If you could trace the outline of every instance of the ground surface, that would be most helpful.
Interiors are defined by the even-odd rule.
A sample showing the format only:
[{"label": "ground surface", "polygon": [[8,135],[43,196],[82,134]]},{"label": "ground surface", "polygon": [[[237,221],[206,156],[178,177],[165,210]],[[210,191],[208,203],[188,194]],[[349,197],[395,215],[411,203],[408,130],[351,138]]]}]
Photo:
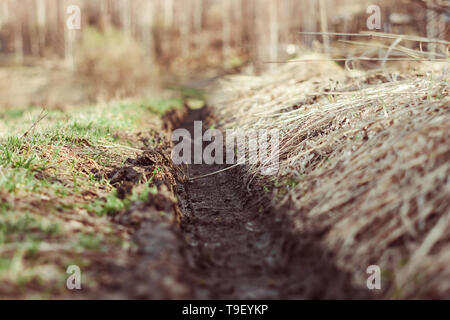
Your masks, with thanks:
[{"label": "ground surface", "polygon": [[[128,214],[130,222],[119,219],[139,202],[143,203],[158,192],[155,180],[164,178],[167,171],[160,159],[148,166],[139,166],[128,163],[126,159],[146,155],[143,150],[152,149],[157,158],[164,142],[161,114],[178,104],[173,100],[163,100],[154,104],[123,102],[59,110],[34,107],[18,109],[1,109],[0,114],[0,298],[43,299],[58,297],[73,298],[88,294],[101,295],[99,291],[113,290],[117,278],[134,262],[133,255],[136,246],[129,239],[143,219]],[[66,285],[68,265],[78,265],[82,272],[82,292],[68,291]],[[164,207],[155,212],[158,217],[163,214]],[[173,202],[161,196],[170,207]]]},{"label": "ground surface", "polygon": [[[318,174],[279,177],[274,181],[257,181],[248,185],[246,167],[230,169],[223,165],[204,165],[174,166],[170,158],[170,133],[181,126],[192,133],[194,120],[204,120],[204,130],[209,126],[222,127],[226,115],[220,116],[218,109],[229,112],[232,119],[244,119],[238,112],[247,110],[237,101],[234,111],[230,106],[198,109],[205,104],[203,95],[191,88],[179,88],[180,98],[98,105],[92,107],[44,110],[33,108],[1,110],[0,116],[0,298],[18,298],[197,299],[293,299],[403,297],[395,282],[403,273],[395,273],[382,265],[383,278],[393,289],[385,295],[372,296],[366,288],[366,268],[386,252],[379,243],[392,244],[396,249],[408,245],[408,251],[392,254],[402,269],[409,261],[422,262],[425,254],[448,244],[448,138],[448,83],[446,79],[421,83],[420,79],[400,87],[418,95],[404,106],[392,102],[380,105],[366,102],[338,104],[337,98],[308,99],[293,107],[285,96],[278,95],[289,114],[301,118],[311,103],[324,103],[331,110],[337,106],[362,107],[344,114],[318,113],[317,120],[294,122],[291,137],[300,139],[295,146],[321,139],[337,143],[337,147],[330,148],[306,160]],[[416,225],[421,237],[407,237],[367,222],[367,230],[380,233],[376,239],[369,233],[362,233],[375,245],[363,247],[358,236],[345,254],[338,250],[349,238],[349,230],[364,232],[360,207],[344,207],[357,203],[355,188],[331,187],[320,170],[340,175],[343,167],[326,167],[341,163],[348,157],[330,157],[346,145],[353,152],[359,148],[376,153],[375,142],[389,130],[396,139],[422,133],[424,144],[440,147],[427,153],[439,179],[428,173],[428,181],[421,175],[425,167],[416,161],[418,180],[405,180],[405,186],[412,186],[411,181],[438,190],[434,203],[430,202],[429,217]],[[441,249],[442,255],[427,259],[435,271],[420,280],[424,284],[435,283],[422,297],[445,297],[447,250]],[[365,190],[390,192],[397,201],[400,195],[414,194],[390,184],[380,184],[380,169],[368,186],[343,174],[336,182],[351,182]],[[66,289],[67,265],[78,264],[83,272],[83,290],[75,292]],[[405,233],[405,216],[399,215],[397,207],[390,206],[393,214],[383,217],[388,224],[397,223]],[[417,156],[407,154],[399,160],[367,161],[369,168],[394,163],[403,164]],[[379,126],[362,124],[362,111],[368,111],[371,105]],[[308,130],[301,123],[319,123],[328,119],[333,124],[310,130],[305,134],[296,134],[296,129]],[[404,275],[404,282],[411,285],[407,297],[415,297],[418,285]],[[403,149],[381,139],[376,145],[395,148],[388,155],[396,154]],[[328,139],[329,130],[344,130],[342,140]],[[407,152],[418,141],[401,138]],[[334,218],[352,214],[344,228]],[[338,201],[332,211],[342,210],[342,215],[333,215],[328,206],[333,199]],[[357,176],[368,177],[360,167],[349,164]],[[297,207],[279,197],[286,194],[299,202]],[[256,92],[239,85],[245,93],[236,97],[248,97]],[[307,87],[310,83],[299,80],[306,88],[295,88],[304,92],[317,91]],[[353,119],[358,130],[348,131],[348,119]],[[406,118],[395,117],[395,107],[402,111]],[[409,129],[404,135],[397,134],[403,125]],[[381,250],[361,254],[361,248]],[[423,159],[423,148],[418,148],[417,158]],[[348,193],[349,199],[341,203],[343,191]],[[307,198],[317,187],[324,187],[312,197]],[[339,237],[327,238],[337,228]],[[285,92],[285,80],[281,79],[281,92]],[[266,93],[267,84],[262,84],[260,89]],[[423,134],[432,125],[430,136]],[[269,87],[269,92],[276,94],[278,90]],[[322,204],[322,215],[315,214]],[[353,258],[353,264],[347,263],[348,256]],[[379,88],[387,95],[387,86]],[[411,167],[401,169],[412,174]],[[419,274],[411,267],[413,277]]]},{"label": "ground surface", "polygon": [[[201,299],[291,299],[320,298],[354,298],[369,297],[366,290],[360,291],[352,288],[349,275],[340,272],[333,265],[333,256],[316,244],[314,235],[295,235],[291,233],[287,217],[280,212],[274,213],[267,205],[267,201],[259,196],[260,192],[255,192],[251,198],[244,188],[240,176],[235,169],[226,171],[200,179],[191,179],[224,169],[224,165],[190,165],[188,169],[190,180],[180,186],[180,199],[185,218],[181,222],[182,233],[189,246],[185,253],[186,265],[185,276],[191,288],[193,297]],[[183,125],[192,132],[194,120],[203,120],[204,110],[192,112]]]}]

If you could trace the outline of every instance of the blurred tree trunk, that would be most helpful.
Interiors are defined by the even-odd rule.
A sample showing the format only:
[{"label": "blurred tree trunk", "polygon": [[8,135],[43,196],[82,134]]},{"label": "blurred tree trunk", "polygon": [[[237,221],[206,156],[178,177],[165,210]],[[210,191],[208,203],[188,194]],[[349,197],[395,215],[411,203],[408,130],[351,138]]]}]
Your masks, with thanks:
[{"label": "blurred tree trunk", "polygon": [[52,0],[49,6],[50,19],[50,23],[47,27],[47,31],[50,36],[49,42],[49,46],[59,55],[61,54],[61,39],[59,29],[60,31],[59,21],[58,16],[59,18],[59,1],[57,0]]},{"label": "blurred tree trunk", "polygon": [[[72,30],[67,27],[66,23],[66,19],[62,19],[63,24],[64,25],[60,26],[64,28],[64,53],[65,61],[67,66],[71,71],[75,71],[75,48],[76,34],[77,30]],[[66,18],[68,17],[66,11],[68,6],[72,4],[70,0],[64,0],[60,12],[61,16]]]},{"label": "blurred tree trunk", "polygon": [[[427,38],[431,38],[429,39],[436,38],[438,35],[438,15],[436,11],[432,9],[428,9],[427,12],[427,27],[426,25],[427,33]],[[429,43],[427,47],[429,52],[434,53],[432,54],[436,53],[436,44],[434,43]],[[431,58],[435,58],[435,55],[430,55]]]},{"label": "blurred tree trunk", "polygon": [[320,20],[322,36],[323,40],[324,50],[327,55],[330,55],[330,42],[329,37],[326,33],[328,32],[328,17],[325,2],[325,0],[319,0],[320,14]]},{"label": "blurred tree trunk", "polygon": [[242,45],[245,49],[246,53],[250,56],[250,60],[253,60],[251,55],[253,51],[252,48],[252,37],[254,22],[253,16],[254,12],[252,5],[253,1],[249,0],[241,2],[241,13],[242,33],[241,37],[242,41]]},{"label": "blurred tree trunk", "polygon": [[266,0],[260,1],[257,0],[255,3],[256,7],[255,23],[255,27],[256,35],[255,33],[257,56],[257,71],[260,72],[263,70],[263,61],[266,59],[267,43],[266,39],[268,35],[268,33],[266,29],[267,25],[267,20],[265,19],[266,7]]},{"label": "blurred tree trunk", "polygon": [[140,6],[141,14],[141,20],[140,24],[142,40],[145,48],[147,60],[150,68],[153,68],[154,58],[154,41],[152,31],[153,27],[154,9],[154,3],[150,1],[146,1]]},{"label": "blurred tree trunk", "polygon": [[[439,39],[447,40],[446,30],[447,22],[446,23],[447,16],[445,13],[441,13],[439,19],[439,24],[438,28],[439,32]],[[443,54],[447,53],[446,52],[446,47],[445,45],[441,45],[440,48],[440,52]]]},{"label": "blurred tree trunk", "polygon": [[172,28],[173,24],[173,10],[174,12],[173,0],[163,0],[164,2],[164,24],[166,28]]},{"label": "blurred tree trunk", "polygon": [[223,50],[223,54],[224,66],[228,68],[228,59],[230,58],[231,38],[231,24],[232,24],[230,11],[230,1],[228,1],[224,0],[223,2],[222,0],[222,36]]},{"label": "blurred tree trunk", "polygon": [[292,4],[291,0],[283,0],[279,3],[280,7],[279,9],[280,17],[279,39],[279,40],[284,49],[285,49],[290,42],[289,35],[290,37],[290,21],[291,21],[290,17],[292,8],[291,9],[291,4]]},{"label": "blurred tree trunk", "polygon": [[[317,22],[316,13],[317,13],[316,6],[316,0],[308,0],[304,2],[305,9],[303,11],[303,31],[306,32],[315,32],[316,30],[316,20]],[[316,36],[312,35],[304,34],[304,44],[309,47],[312,47],[312,44]]]},{"label": "blurred tree trunk", "polygon": [[29,44],[30,52],[32,56],[39,56],[39,34],[37,28],[38,28],[37,15],[36,16],[37,10],[37,4],[35,0],[27,0],[26,5],[28,10],[26,14],[27,16],[26,20],[27,26],[27,31],[29,40]]},{"label": "blurred tree trunk", "polygon": [[15,59],[17,64],[23,64],[24,60],[24,52],[23,29],[23,24],[24,16],[23,18],[24,8],[22,7],[23,3],[15,2],[14,5],[14,10],[16,23],[14,25],[14,45]]},{"label": "blurred tree trunk", "polygon": [[109,11],[110,6],[110,2],[107,0],[102,0],[104,1],[100,1],[100,13],[101,17],[100,18],[101,22],[101,26],[102,28],[109,25],[111,22]]},{"label": "blurred tree trunk", "polygon": [[188,9],[188,5],[187,1],[183,1],[180,5],[181,10],[180,15],[181,20],[180,23],[180,36],[181,48],[182,54],[186,54],[189,51],[190,47],[190,40],[189,33],[190,27],[189,19],[190,17]]},{"label": "blurred tree trunk", "polygon": [[232,30],[233,36],[234,34],[233,41],[234,45],[241,46],[242,46],[245,32],[245,19],[243,15],[243,5],[244,1],[240,0],[230,0],[232,1],[231,6],[231,11],[233,18],[233,32]]},{"label": "blurred tree trunk", "polygon": [[39,49],[42,53],[45,47],[46,39],[46,34],[47,18],[46,9],[47,11],[46,4],[47,4],[46,0],[37,0],[37,8],[36,12],[37,16],[37,29],[39,41]]},{"label": "blurred tree trunk", "polygon": [[278,14],[278,10],[279,4],[278,0],[270,0],[269,12],[270,18],[269,17],[270,24],[269,22],[270,34],[270,60],[274,61],[278,60],[279,42],[279,31]]},{"label": "blurred tree trunk", "polygon": [[9,0],[5,0],[1,2],[0,13],[0,27],[7,24],[9,21]]},{"label": "blurred tree trunk", "polygon": [[263,61],[264,61],[267,48],[267,43],[266,39],[268,35],[266,29],[267,23],[265,18],[266,6],[266,0],[254,0],[253,3],[254,17],[252,37],[253,44],[252,49],[254,52],[254,67],[256,73],[260,73],[263,69]]},{"label": "blurred tree trunk", "polygon": [[128,0],[121,0],[120,5],[120,15],[121,25],[124,32],[127,36],[131,36],[131,2]]},{"label": "blurred tree trunk", "polygon": [[203,22],[203,0],[194,0],[193,7],[193,15],[194,31],[197,33],[201,31]]}]

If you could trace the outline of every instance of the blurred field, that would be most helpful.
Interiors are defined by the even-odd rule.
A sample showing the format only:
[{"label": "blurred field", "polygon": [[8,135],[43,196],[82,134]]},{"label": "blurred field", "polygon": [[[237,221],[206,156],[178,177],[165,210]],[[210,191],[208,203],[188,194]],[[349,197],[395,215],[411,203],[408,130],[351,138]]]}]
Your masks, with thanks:
[{"label": "blurred field", "polygon": [[[362,40],[348,36],[298,34],[300,32],[333,32],[356,33],[367,30],[366,22],[368,17],[366,10],[371,1],[329,0],[312,1],[306,0],[228,0],[224,1],[212,0],[140,0],[134,1],[112,0],[91,1],[43,0],[3,0],[0,7],[0,104],[8,106],[40,105],[45,104],[52,106],[102,101],[117,97],[151,95],[147,88],[157,88],[162,84],[183,82],[241,71],[252,74],[268,69],[267,61],[285,60],[310,50],[326,53],[338,59],[356,55],[378,56],[379,48],[347,43],[338,40]],[[448,31],[448,17],[443,13],[447,7],[439,1],[432,2],[437,11],[426,10],[422,2],[415,0],[389,1],[375,1],[381,7],[382,25],[378,31],[444,39]],[[81,30],[69,30],[66,26],[68,4],[81,6]],[[401,47],[442,53],[446,49],[433,44],[403,41]]]}]

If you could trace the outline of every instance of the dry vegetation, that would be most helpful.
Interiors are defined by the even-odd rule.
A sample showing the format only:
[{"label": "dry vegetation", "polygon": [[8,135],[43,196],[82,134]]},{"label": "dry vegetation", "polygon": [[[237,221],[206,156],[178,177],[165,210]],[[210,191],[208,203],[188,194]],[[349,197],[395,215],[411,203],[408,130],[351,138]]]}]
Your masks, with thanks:
[{"label": "dry vegetation", "polygon": [[287,64],[259,77],[231,77],[216,88],[209,101],[224,128],[279,129],[281,134],[280,147],[280,170],[277,176],[262,179],[258,174],[261,164],[250,166],[244,171],[248,181],[264,185],[273,185],[274,207],[288,211],[300,235],[310,233],[318,234],[321,242],[334,253],[339,267],[352,273],[357,286],[364,287],[367,278],[365,271],[369,265],[375,264],[381,267],[383,275],[383,290],[381,296],[385,298],[448,298],[450,291],[449,272],[450,254],[450,191],[449,187],[450,165],[450,112],[449,79],[445,63],[430,65],[410,63],[408,72],[399,72],[395,69],[380,71],[348,73],[332,62]]}]

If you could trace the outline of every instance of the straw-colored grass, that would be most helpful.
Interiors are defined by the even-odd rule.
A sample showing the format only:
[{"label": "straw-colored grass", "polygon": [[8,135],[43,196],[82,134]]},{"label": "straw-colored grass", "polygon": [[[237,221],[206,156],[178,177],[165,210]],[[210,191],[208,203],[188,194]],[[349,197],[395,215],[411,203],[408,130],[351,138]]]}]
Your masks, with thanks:
[{"label": "straw-colored grass", "polygon": [[371,265],[379,265],[382,271],[382,289],[378,296],[385,298],[450,298],[450,114],[449,77],[445,70],[446,63],[410,65],[408,72],[373,71],[368,73],[356,72],[349,74],[332,62],[284,64],[274,71],[258,77],[234,77],[226,79],[213,90],[209,101],[224,128],[280,129],[280,170],[276,176],[261,178],[257,173],[264,164],[248,165],[244,170],[247,181],[260,184],[273,185],[274,207],[289,214],[299,234],[321,233],[319,241],[334,253],[337,265],[353,274],[354,285],[365,288],[368,275],[365,270]]}]

